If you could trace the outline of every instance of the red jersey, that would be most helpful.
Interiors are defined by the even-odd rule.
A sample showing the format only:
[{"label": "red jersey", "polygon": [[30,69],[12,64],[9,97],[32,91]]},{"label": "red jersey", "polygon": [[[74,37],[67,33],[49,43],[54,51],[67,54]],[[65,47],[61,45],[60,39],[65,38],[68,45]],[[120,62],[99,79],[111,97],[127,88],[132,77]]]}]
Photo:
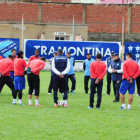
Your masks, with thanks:
[{"label": "red jersey", "polygon": [[[13,63],[17,57],[16,55],[14,58],[13,56]],[[14,67],[10,70],[13,71],[14,71]]]},{"label": "red jersey", "polygon": [[30,57],[29,62],[33,60],[40,59],[40,57],[37,57],[34,55]]},{"label": "red jersey", "polygon": [[0,72],[1,74],[6,76],[10,76],[10,72],[11,70],[14,66],[14,65],[13,61],[8,58],[7,58],[0,60]]},{"label": "red jersey", "polygon": [[23,76],[24,75],[24,71],[26,66],[26,63],[24,59],[20,58],[16,58],[14,62],[14,73],[15,71],[14,75],[17,76]]},{"label": "red jersey", "polygon": [[91,78],[96,79],[97,78],[101,80],[103,79],[106,73],[106,64],[104,62],[100,61],[95,61],[91,63],[90,68]]},{"label": "red jersey", "polygon": [[130,77],[134,77],[132,78],[135,79],[140,75],[140,69],[138,64],[136,64],[138,63],[133,60],[126,60],[123,64],[123,79],[125,79],[129,80]]},{"label": "red jersey", "polygon": [[34,60],[29,63],[29,67],[30,67],[32,72],[34,73],[32,74],[39,75],[41,70],[45,67],[45,62],[41,60]]},{"label": "red jersey", "polygon": [[0,54],[0,60],[3,59],[3,58]]}]

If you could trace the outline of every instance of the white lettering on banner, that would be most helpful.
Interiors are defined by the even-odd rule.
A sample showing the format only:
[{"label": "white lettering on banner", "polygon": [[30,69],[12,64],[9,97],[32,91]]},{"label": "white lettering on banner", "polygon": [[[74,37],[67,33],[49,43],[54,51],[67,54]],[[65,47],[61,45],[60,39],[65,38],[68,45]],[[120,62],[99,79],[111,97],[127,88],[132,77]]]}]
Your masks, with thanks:
[{"label": "white lettering on banner", "polygon": [[41,46],[41,55],[47,55],[46,50],[47,52],[47,47],[45,46]]},{"label": "white lettering on banner", "polygon": [[48,55],[53,54],[55,51],[54,46],[51,46],[50,50],[49,51]]},{"label": "white lettering on banner", "polygon": [[35,49],[39,49],[41,47],[39,46],[34,46]]},{"label": "white lettering on banner", "polygon": [[104,57],[111,54],[111,52],[109,48],[107,48],[105,52]]},{"label": "white lettering on banner", "polygon": [[70,56],[74,56],[76,53],[76,48],[72,47],[71,47],[67,49],[69,50],[67,51],[69,51],[73,52],[71,50],[75,51],[74,52],[70,54],[72,55]]},{"label": "white lettering on banner", "polygon": [[92,56],[94,56],[94,48],[92,48]]},{"label": "white lettering on banner", "polygon": [[87,53],[90,53],[91,48],[89,47],[85,48],[87,49]]},{"label": "white lettering on banner", "polygon": [[99,48],[96,48],[96,54],[101,53],[103,56],[103,49],[102,47],[100,52]]},{"label": "white lettering on banner", "polygon": [[63,49],[63,53],[66,54],[67,52],[67,50],[66,45]]},{"label": "white lettering on banner", "polygon": [[77,56],[79,56],[79,52],[83,57],[85,53],[85,48],[82,48],[82,51],[78,46],[77,49]]}]

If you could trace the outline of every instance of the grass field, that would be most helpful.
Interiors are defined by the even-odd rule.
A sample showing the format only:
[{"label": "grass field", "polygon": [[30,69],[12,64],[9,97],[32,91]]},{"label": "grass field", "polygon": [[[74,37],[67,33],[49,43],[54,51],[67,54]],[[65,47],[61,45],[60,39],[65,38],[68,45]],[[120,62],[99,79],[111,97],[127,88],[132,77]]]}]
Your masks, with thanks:
[{"label": "grass field", "polygon": [[[88,110],[89,96],[84,93],[83,86],[84,73],[82,72],[76,73],[77,82],[76,89],[77,95],[69,94],[69,108],[62,108],[64,107],[54,108],[53,105],[53,95],[48,95],[47,91],[50,78],[50,72],[41,72],[41,85],[40,102],[43,106],[42,108],[32,107],[28,107],[28,85],[24,93],[23,98],[24,106],[12,105],[12,97],[9,89],[5,86],[0,96],[0,140],[140,140],[140,97],[136,97],[135,93],[134,98],[133,106],[131,111],[125,110],[120,110],[121,103],[113,103],[114,96],[112,91],[111,96],[105,96],[106,90],[106,78],[104,81],[103,96],[102,101],[102,105],[100,110]],[[59,97],[62,101],[62,95],[59,94]]]}]

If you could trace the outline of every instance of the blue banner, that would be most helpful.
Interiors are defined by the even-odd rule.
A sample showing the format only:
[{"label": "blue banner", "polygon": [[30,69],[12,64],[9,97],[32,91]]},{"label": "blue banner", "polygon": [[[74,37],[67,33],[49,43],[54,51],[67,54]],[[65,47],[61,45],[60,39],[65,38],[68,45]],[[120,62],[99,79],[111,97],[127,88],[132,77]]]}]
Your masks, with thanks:
[{"label": "blue banner", "polygon": [[35,50],[38,49],[40,50],[40,56],[44,56],[47,58],[45,59],[50,59],[53,55],[54,51],[56,51],[60,48],[63,50],[64,54],[65,55],[67,51],[71,51],[71,55],[75,58],[75,60],[81,61],[86,59],[86,55],[87,53],[91,53],[92,54],[92,58],[96,59],[96,54],[101,53],[103,56],[103,61],[105,61],[108,56],[109,58],[111,51],[117,52],[116,53],[120,54],[120,46],[121,46],[119,42],[93,42],[87,41],[89,42],[83,41],[84,42],[74,41],[56,41],[38,40],[26,40],[24,41],[25,47],[25,59],[29,59],[32,55],[34,55]]},{"label": "blue banner", "polygon": [[125,42],[125,52],[124,56],[126,60],[126,55],[128,52],[132,52],[133,56],[133,60],[137,60],[140,59],[140,42]]},{"label": "blue banner", "polygon": [[11,50],[13,49],[17,49],[15,50],[19,51],[19,39],[9,38],[0,38],[0,55],[4,58],[5,58],[9,55],[11,55]]}]

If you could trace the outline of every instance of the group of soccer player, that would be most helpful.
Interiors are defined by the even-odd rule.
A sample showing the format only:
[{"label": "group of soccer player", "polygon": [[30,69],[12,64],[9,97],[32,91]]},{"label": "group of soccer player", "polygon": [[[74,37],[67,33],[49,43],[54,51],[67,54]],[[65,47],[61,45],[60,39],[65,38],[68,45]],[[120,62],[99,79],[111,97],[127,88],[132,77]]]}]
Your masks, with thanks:
[{"label": "group of soccer player", "polygon": [[[83,68],[85,72],[84,83],[84,90],[87,95],[89,91],[88,84],[90,79],[90,94],[89,109],[94,109],[94,97],[97,93],[97,100],[96,109],[100,109],[101,106],[102,96],[103,80],[106,73],[107,73],[107,95],[110,95],[111,90],[110,85],[113,80],[113,86],[115,98],[114,102],[119,102],[120,98],[122,103],[121,109],[126,109],[125,100],[125,93],[129,90],[129,95],[128,110],[130,110],[133,99],[133,95],[135,92],[135,79],[139,79],[140,73],[140,60],[138,63],[132,59],[132,53],[129,52],[126,56],[126,61],[122,61],[117,53],[111,51],[111,56],[107,58],[107,62],[105,64],[102,60],[102,54],[96,54],[96,60],[93,59],[90,53],[87,53],[87,58],[83,64]],[[39,107],[43,106],[39,104],[40,83],[40,79],[39,75],[41,70],[45,68],[46,60],[44,57],[39,57],[39,50],[35,50],[35,55],[31,56],[27,65],[26,61],[23,58],[23,51],[16,52],[13,48],[12,54],[5,58],[0,57],[0,92],[5,84],[11,89],[13,98],[13,105],[17,104],[17,94],[19,99],[18,105],[23,105],[22,101],[23,89],[25,89],[25,76],[27,73],[28,87],[29,85],[28,98],[28,105],[33,107],[32,100],[32,94],[35,94],[35,106]],[[51,78],[48,90],[48,94],[51,94],[53,88],[54,107],[58,107],[58,94],[57,96],[58,89],[63,95],[64,107],[68,107],[68,93],[76,94],[75,90],[76,86],[76,81],[74,68],[75,62],[74,58],[71,56],[71,52],[69,50],[64,56],[62,50],[58,48],[58,52],[54,52],[53,57],[50,61],[51,67]],[[69,90],[68,82],[69,78],[71,80],[72,84],[71,90]],[[138,80],[137,84],[140,83]]]}]

